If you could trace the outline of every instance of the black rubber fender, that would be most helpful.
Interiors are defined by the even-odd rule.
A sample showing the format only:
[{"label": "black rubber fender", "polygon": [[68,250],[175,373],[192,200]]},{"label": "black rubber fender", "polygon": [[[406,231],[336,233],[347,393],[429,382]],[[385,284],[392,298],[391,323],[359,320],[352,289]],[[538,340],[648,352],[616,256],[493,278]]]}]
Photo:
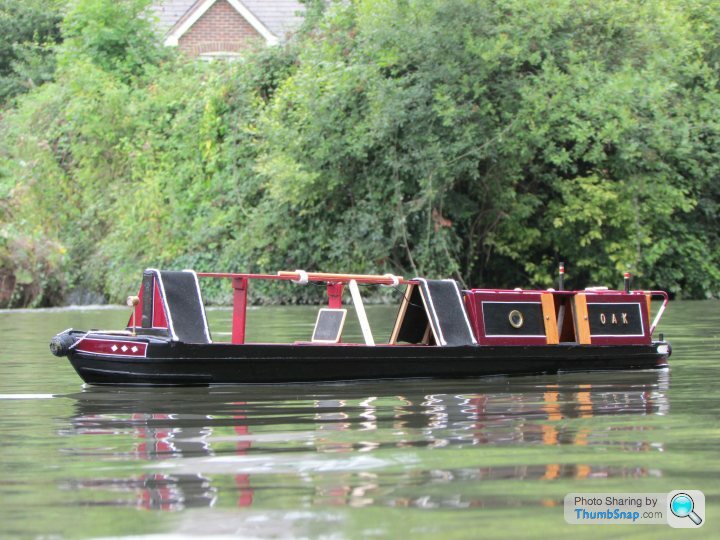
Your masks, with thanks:
[{"label": "black rubber fender", "polygon": [[70,347],[74,344],[75,340],[76,339],[67,333],[58,334],[51,339],[49,346],[51,351],[53,355],[60,357],[67,356],[70,351]]}]

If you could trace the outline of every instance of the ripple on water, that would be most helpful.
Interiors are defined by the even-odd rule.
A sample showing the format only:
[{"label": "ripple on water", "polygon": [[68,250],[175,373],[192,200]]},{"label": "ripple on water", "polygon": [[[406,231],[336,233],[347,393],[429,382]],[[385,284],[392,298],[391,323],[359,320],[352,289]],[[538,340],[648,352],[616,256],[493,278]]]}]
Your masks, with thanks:
[{"label": "ripple on water", "polygon": [[[660,328],[674,345],[670,370],[662,370],[447,381],[393,381],[347,384],[157,389],[83,387],[67,364],[48,355],[47,339],[66,327],[117,326],[126,323],[127,309],[56,310],[1,313],[0,328],[11,338],[5,342],[0,365],[0,436],[4,442],[0,473],[0,535],[90,537],[136,535],[156,538],[214,534],[253,537],[393,537],[411,534],[422,537],[465,537],[481,523],[487,533],[499,521],[504,536],[524,537],[528,530],[560,537],[578,533],[560,528],[563,496],[570,492],[661,492],[682,487],[704,490],[711,506],[720,500],[717,436],[720,413],[720,311],[717,303],[672,303]],[[313,326],[315,309],[253,310],[248,331],[263,339],[293,339]],[[371,305],[368,310],[391,321],[395,310]],[[209,318],[228,325],[227,310],[210,310]],[[274,322],[262,322],[263,313],[280,314]]]}]

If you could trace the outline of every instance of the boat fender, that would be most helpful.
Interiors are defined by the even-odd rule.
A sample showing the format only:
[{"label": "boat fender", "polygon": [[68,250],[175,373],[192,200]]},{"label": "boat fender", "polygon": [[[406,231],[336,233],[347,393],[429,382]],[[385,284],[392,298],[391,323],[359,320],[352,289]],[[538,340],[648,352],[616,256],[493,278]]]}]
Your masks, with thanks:
[{"label": "boat fender", "polygon": [[70,334],[66,333],[60,333],[53,337],[50,342],[49,346],[51,351],[53,355],[60,357],[67,356],[75,340]]}]

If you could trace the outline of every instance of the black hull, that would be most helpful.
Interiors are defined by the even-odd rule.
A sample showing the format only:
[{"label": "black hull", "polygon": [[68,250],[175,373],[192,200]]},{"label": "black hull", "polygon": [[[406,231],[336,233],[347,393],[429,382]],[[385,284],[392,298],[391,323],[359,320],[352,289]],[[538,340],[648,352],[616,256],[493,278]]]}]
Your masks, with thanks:
[{"label": "black hull", "polygon": [[202,386],[219,384],[282,383],[420,378],[453,378],[583,371],[597,371],[660,368],[668,366],[669,346],[666,342],[655,342],[649,345],[623,345],[601,346],[569,344],[537,346],[464,346],[460,347],[331,345],[219,344],[192,345],[175,342],[154,342],[150,341],[146,358],[119,357],[71,351],[69,357],[74,368],[85,382],[93,385]]}]

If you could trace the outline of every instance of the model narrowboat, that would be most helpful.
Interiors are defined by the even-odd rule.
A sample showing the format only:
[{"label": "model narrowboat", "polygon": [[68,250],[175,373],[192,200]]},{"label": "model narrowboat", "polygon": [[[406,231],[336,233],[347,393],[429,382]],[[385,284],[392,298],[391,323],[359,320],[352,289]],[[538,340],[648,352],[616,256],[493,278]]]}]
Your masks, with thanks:
[{"label": "model narrowboat", "polygon": [[[204,273],[147,269],[144,274],[138,295],[127,298],[132,311],[126,328],[117,331],[68,329],[51,338],[50,349],[57,356],[66,356],[85,383],[100,385],[198,385],[423,378],[449,378],[581,371],[665,368],[672,349],[666,341],[652,337],[669,299],[663,291],[630,290],[628,274],[624,291],[597,287],[573,291],[562,290],[562,273],[558,290],[462,289],[455,280],[407,279],[392,275],[310,273],[300,270],[272,274]],[[287,343],[257,343],[245,341],[248,287],[255,280],[326,284],[328,305],[319,309],[314,329],[306,341]],[[198,279],[229,279],[233,290],[232,340],[221,342],[212,340]],[[389,340],[376,344],[364,307],[359,285],[383,285],[401,288],[402,296],[393,327],[384,330]],[[344,342],[343,330],[350,303],[362,330],[362,343]],[[663,301],[651,323],[651,300],[657,296]],[[345,289],[350,292],[347,304],[342,303]]]}]

